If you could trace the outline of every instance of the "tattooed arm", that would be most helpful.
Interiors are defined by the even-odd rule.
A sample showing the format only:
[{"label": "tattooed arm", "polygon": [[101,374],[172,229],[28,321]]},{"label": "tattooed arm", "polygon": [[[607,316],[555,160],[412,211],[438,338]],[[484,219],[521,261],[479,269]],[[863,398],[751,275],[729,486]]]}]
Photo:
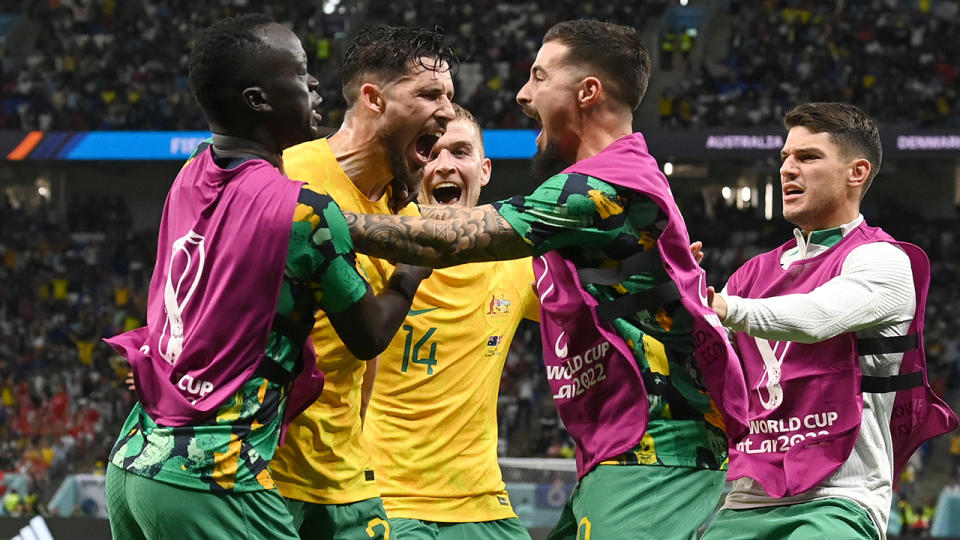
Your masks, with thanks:
[{"label": "tattooed arm", "polygon": [[513,259],[532,255],[532,248],[501,216],[490,204],[473,208],[451,208],[445,219],[429,219],[405,216],[359,214],[345,212],[356,251],[388,260],[439,268],[471,262]]},{"label": "tattooed arm", "polygon": [[464,207],[440,205],[419,205],[419,209],[422,217],[426,219],[430,219],[445,220],[457,217],[458,213]]}]

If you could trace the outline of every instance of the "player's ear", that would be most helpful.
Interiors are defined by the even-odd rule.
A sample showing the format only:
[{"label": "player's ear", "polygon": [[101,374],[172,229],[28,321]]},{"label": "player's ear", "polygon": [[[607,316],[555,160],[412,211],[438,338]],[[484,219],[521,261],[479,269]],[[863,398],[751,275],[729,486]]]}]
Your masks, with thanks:
[{"label": "player's ear", "polygon": [[272,110],[267,94],[261,87],[247,87],[242,92],[242,97],[244,104],[252,110],[258,112],[268,112]]},{"label": "player's ear", "polygon": [[385,109],[385,100],[383,91],[378,85],[371,83],[364,83],[359,90],[359,99],[362,105],[369,110],[378,114],[382,114]]},{"label": "player's ear", "polygon": [[485,186],[489,181],[491,176],[492,166],[492,161],[488,158],[484,157],[482,161],[481,167],[481,171],[480,182],[481,186]]},{"label": "player's ear", "polygon": [[598,104],[603,90],[601,81],[597,77],[589,76],[580,81],[580,88],[578,92],[578,103],[581,108],[588,108]]},{"label": "player's ear", "polygon": [[872,170],[872,166],[869,160],[862,158],[853,161],[851,165],[850,172],[847,183],[851,187],[860,187],[864,186]]}]

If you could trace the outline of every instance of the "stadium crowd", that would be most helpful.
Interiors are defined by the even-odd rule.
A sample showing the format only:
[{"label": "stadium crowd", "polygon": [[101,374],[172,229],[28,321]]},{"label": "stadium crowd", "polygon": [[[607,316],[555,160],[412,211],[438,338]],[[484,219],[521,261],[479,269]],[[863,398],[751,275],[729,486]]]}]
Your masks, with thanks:
[{"label": "stadium crowd", "polygon": [[[135,400],[121,382],[127,368],[100,339],[140,325],[145,309],[145,290],[153,254],[153,235],[137,236],[130,232],[130,216],[122,202],[99,199],[76,201],[63,220],[45,204],[36,208],[14,207],[6,196],[0,199],[0,374],[0,470],[29,476],[32,495],[41,494],[44,501],[66,473],[79,469],[88,470],[98,461],[105,461],[120,423]],[[36,498],[21,494],[26,502]]]},{"label": "stadium crowd", "polygon": [[42,130],[205,129],[203,118],[188,92],[187,55],[197,34],[218,18],[242,11],[260,11],[291,27],[305,42],[310,72],[319,78],[326,125],[340,125],[345,103],[339,91],[338,61],[352,20],[393,24],[440,25],[446,30],[462,61],[457,75],[458,101],[481,117],[484,127],[515,128],[533,126],[514,104],[515,91],[525,80],[543,33],[555,22],[587,16],[641,26],[656,19],[665,9],[667,0],[639,3],[627,1],[591,2],[532,0],[507,4],[485,0],[469,3],[444,1],[410,0],[399,2],[373,1],[355,6],[345,3],[328,14],[322,11],[319,2],[266,2],[262,0],[233,0],[201,5],[181,0],[145,0],[136,2],[55,0],[27,2],[26,23],[32,31],[21,52],[7,45],[2,56],[3,85],[0,89],[0,129]]},{"label": "stadium crowd", "polygon": [[[468,110],[477,111],[485,128],[529,128],[532,124],[514,105],[514,91],[523,84],[544,30],[557,21],[588,16],[641,27],[655,23],[669,4],[664,0],[640,3],[621,1],[601,3],[535,0],[513,3],[485,1],[466,3],[413,0],[338,6],[324,14],[320,3],[232,0],[201,6],[177,0],[146,0],[134,2],[56,0],[47,2],[31,1],[25,16],[32,31],[21,50],[6,46],[1,62],[5,82],[0,89],[0,128],[57,130],[116,129],[203,129],[204,123],[186,88],[186,55],[196,34],[217,18],[242,10],[262,11],[292,27],[305,40],[312,72],[320,79],[328,125],[339,125],[344,108],[336,62],[354,21],[443,26],[463,61],[456,76],[459,100]],[[800,3],[780,0],[767,2],[729,2],[731,13],[740,23],[731,26],[728,47],[720,62],[682,62],[688,72],[680,83],[659,95],[662,124],[669,126],[776,126],[784,111],[799,102],[841,98],[859,106],[883,123],[924,127],[960,126],[960,97],[957,92],[960,47],[954,38],[958,30],[958,3],[951,1],[894,2],[879,0],[848,5],[827,0]]]},{"label": "stadium crowd", "polygon": [[955,38],[960,27],[957,2],[928,0],[915,2],[876,0],[865,2],[837,2],[833,0],[798,2],[782,0],[763,2],[730,2],[731,14],[737,23],[731,24],[728,47],[720,62],[705,62],[696,67],[690,64],[683,82],[660,98],[661,124],[688,127],[717,126],[777,126],[785,111],[799,102],[842,100],[859,106],[882,124],[920,127],[960,127],[960,97],[957,84],[960,46]]}]

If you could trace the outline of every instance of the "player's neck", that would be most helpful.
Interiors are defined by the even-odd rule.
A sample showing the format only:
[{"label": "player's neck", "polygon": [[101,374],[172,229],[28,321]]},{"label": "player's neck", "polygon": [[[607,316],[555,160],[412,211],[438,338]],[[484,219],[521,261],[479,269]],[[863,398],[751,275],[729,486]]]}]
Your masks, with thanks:
[{"label": "player's neck", "polygon": [[212,142],[214,153],[219,157],[247,157],[251,156],[266,160],[274,166],[279,168],[281,165],[281,153],[262,142],[254,139],[218,133],[212,133]]},{"label": "player's neck", "polygon": [[599,112],[589,118],[585,118],[582,124],[580,136],[580,143],[577,150],[576,160],[579,161],[594,156],[602,151],[614,142],[632,133],[632,117],[629,118],[606,112]]},{"label": "player's neck", "polygon": [[328,141],[332,151],[344,173],[348,176],[358,189],[368,200],[375,201],[380,199],[393,176],[386,151],[378,139],[371,123],[360,122],[348,115],[339,131],[329,137]]}]

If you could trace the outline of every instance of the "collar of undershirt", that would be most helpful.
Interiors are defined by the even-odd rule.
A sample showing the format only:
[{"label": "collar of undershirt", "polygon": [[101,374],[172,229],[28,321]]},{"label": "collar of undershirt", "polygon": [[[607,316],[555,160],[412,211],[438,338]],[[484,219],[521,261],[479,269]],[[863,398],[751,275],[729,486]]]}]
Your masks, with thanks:
[{"label": "collar of undershirt", "polygon": [[785,269],[790,263],[812,257],[835,245],[844,237],[859,226],[864,220],[862,214],[858,214],[857,218],[850,222],[835,228],[814,231],[810,233],[809,238],[804,238],[802,230],[798,228],[794,229],[794,235],[797,241],[797,246],[785,252],[781,258],[781,263]]}]

